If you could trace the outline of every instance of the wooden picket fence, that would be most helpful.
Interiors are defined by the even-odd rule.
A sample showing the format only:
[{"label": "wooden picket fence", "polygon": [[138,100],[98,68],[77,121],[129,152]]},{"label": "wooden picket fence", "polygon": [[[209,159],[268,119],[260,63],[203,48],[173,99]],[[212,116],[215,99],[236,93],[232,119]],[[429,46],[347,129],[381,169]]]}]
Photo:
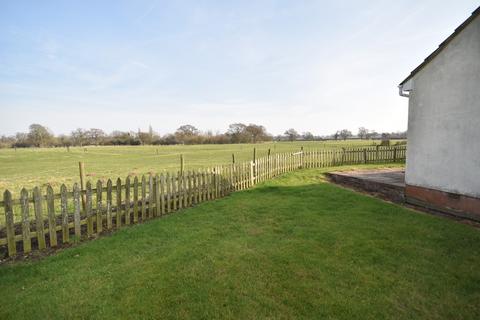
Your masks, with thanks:
[{"label": "wooden picket fence", "polygon": [[207,201],[217,199],[236,191],[250,188],[256,184],[273,178],[284,173],[303,168],[314,168],[369,163],[399,162],[405,160],[406,146],[396,146],[326,150],[303,150],[299,152],[275,154],[246,162],[212,167],[207,169],[138,177],[128,177],[123,181],[119,177],[116,181],[108,180],[106,184],[99,180],[95,185],[88,181],[84,191],[76,183],[70,190],[63,184],[60,189],[60,193],[56,194],[51,186],[47,186],[45,194],[37,187],[30,191],[22,189],[18,198],[14,198],[9,190],[5,191],[0,207],[4,209],[5,223],[0,228],[0,249],[4,256],[14,256],[20,253],[27,254],[34,250],[39,250],[80,241],[120,228],[124,225],[135,224]]}]

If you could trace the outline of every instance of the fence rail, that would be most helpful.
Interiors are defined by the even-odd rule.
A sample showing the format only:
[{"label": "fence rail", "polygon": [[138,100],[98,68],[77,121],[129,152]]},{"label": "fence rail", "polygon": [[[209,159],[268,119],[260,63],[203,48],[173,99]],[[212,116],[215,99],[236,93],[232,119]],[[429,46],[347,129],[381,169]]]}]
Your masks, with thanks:
[{"label": "fence rail", "polygon": [[95,185],[88,181],[84,191],[76,183],[70,190],[63,184],[60,189],[60,193],[55,194],[52,187],[48,186],[44,193],[37,187],[30,191],[22,189],[18,198],[14,198],[9,190],[5,191],[0,206],[4,209],[5,223],[0,228],[0,254],[14,256],[22,252],[26,255],[33,250],[40,250],[95,237],[103,232],[119,229],[124,225],[135,224],[207,201],[223,197],[234,191],[248,189],[256,184],[273,178],[281,174],[302,168],[315,168],[357,164],[395,162],[405,161],[406,146],[377,147],[341,149],[309,150],[293,153],[280,153],[260,158],[253,161],[213,167],[201,170],[156,175],[128,177],[123,180],[119,178],[115,181],[109,180],[105,183],[98,180]]}]

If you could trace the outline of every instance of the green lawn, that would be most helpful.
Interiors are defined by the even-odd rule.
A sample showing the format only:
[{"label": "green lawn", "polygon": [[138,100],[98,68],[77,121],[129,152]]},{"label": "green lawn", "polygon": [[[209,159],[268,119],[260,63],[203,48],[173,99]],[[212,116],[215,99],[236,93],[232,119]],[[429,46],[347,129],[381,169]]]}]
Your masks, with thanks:
[{"label": "green lawn", "polygon": [[210,145],[142,146],[111,146],[99,147],[89,146],[85,148],[70,148],[70,153],[64,148],[16,149],[0,149],[0,190],[9,189],[13,192],[19,193],[22,187],[31,188],[35,186],[43,187],[50,183],[56,191],[63,182],[70,187],[79,180],[78,175],[78,161],[84,161],[88,177],[90,180],[124,177],[131,173],[142,175],[150,172],[159,173],[165,171],[179,170],[180,160],[180,153],[185,156],[186,170],[196,168],[231,163],[233,153],[238,161],[252,160],[254,146],[257,150],[257,157],[265,156],[269,148],[273,153],[297,151],[303,146],[307,148],[316,148],[371,145],[380,141],[364,140],[349,140],[345,141],[309,142],[292,142],[248,144]]},{"label": "green lawn", "polygon": [[140,225],[128,227],[109,236],[68,249],[36,262],[0,266],[0,319],[136,319],[192,318],[197,319],[226,318],[248,319],[261,318],[285,319],[300,318],[371,319],[477,319],[480,313],[480,230],[450,220],[416,212],[327,183],[323,179],[322,170],[301,170],[219,200],[207,203]]}]

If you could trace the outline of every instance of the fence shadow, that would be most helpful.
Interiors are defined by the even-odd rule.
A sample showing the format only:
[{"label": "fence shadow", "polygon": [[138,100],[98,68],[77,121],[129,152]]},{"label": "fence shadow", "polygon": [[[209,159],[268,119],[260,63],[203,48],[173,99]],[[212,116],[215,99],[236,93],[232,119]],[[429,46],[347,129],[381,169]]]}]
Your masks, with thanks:
[{"label": "fence shadow", "polygon": [[[119,178],[115,181],[97,181],[95,185],[88,181],[84,191],[75,183],[72,188],[62,185],[59,193],[55,193],[52,187],[48,186],[44,194],[38,186],[31,191],[22,188],[19,198],[14,198],[9,190],[4,191],[4,199],[0,203],[5,219],[5,224],[0,230],[0,255],[15,257],[18,253],[27,254],[33,251],[66,246],[76,242],[94,238],[101,234],[115,231],[125,225],[135,224],[163,216],[181,209],[194,206],[200,203],[224,197],[235,191],[248,189],[259,183],[269,180],[282,174],[304,168],[315,168],[372,163],[384,163],[405,161],[406,146],[359,148],[332,150],[308,150],[295,153],[287,153],[275,154],[252,161],[219,166],[199,170],[136,177]],[[274,187],[263,187],[261,192],[284,192]]]}]

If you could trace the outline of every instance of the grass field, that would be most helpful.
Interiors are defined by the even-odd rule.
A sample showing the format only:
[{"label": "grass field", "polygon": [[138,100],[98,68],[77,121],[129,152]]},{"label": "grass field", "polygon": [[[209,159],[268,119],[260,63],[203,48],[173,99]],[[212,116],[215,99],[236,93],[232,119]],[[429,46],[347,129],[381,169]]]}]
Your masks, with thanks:
[{"label": "grass field", "polygon": [[419,213],[327,183],[322,178],[322,170],[301,170],[219,200],[205,203],[147,223],[126,228],[109,236],[68,249],[36,262],[25,262],[0,267],[0,319],[46,318],[51,319],[142,319],[191,318],[198,319],[229,318],[252,319],[259,318],[290,319],[294,318],[379,319],[477,319],[480,312],[480,233],[478,229],[446,219]]},{"label": "grass field", "polygon": [[88,178],[92,180],[125,177],[132,172],[139,175],[151,172],[159,173],[166,171],[174,171],[179,169],[179,160],[180,154],[184,155],[187,170],[194,168],[230,163],[234,153],[237,161],[251,160],[254,146],[257,150],[257,157],[265,156],[270,148],[272,153],[299,150],[301,146],[308,148],[316,148],[370,145],[380,141],[374,141],[346,140],[348,141],[306,142],[292,142],[250,144],[171,146],[118,146],[75,148],[70,148],[70,152],[63,148],[17,149],[0,149],[0,190],[9,189],[16,194],[23,187],[30,188],[37,186],[41,187],[50,183],[56,191],[63,182],[70,186],[79,181],[78,174],[78,162],[82,160],[85,164]]}]

